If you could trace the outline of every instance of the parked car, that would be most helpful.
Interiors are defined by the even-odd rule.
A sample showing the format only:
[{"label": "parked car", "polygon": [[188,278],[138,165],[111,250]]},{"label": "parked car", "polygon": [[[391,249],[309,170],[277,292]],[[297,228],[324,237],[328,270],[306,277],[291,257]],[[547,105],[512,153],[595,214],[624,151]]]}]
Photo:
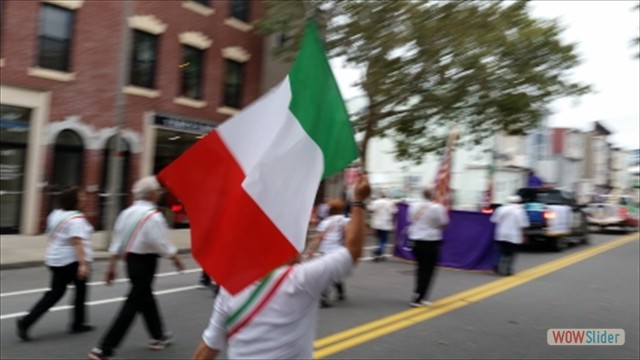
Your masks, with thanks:
[{"label": "parked car", "polygon": [[588,223],[591,229],[599,230],[603,230],[611,228],[615,228],[627,232],[638,231],[638,211],[630,211],[629,207],[621,204],[603,203],[592,203],[587,205],[587,215]]},{"label": "parked car", "polygon": [[587,217],[584,207],[577,204],[572,194],[558,189],[546,188],[521,188],[516,193],[522,198],[524,208],[527,213],[530,225],[525,231],[529,243],[533,245],[543,245],[554,251],[561,251],[569,245],[589,244],[589,235]]}]

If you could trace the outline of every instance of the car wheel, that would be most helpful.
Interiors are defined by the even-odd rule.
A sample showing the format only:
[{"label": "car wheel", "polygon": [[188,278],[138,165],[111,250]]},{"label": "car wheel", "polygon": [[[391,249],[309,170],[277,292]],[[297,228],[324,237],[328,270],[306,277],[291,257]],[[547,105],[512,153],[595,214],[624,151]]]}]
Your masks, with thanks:
[{"label": "car wheel", "polygon": [[567,248],[567,241],[562,237],[557,237],[550,240],[551,248],[554,252],[561,252]]},{"label": "car wheel", "polygon": [[590,244],[590,237],[589,232],[584,232],[581,239],[580,243],[584,245],[586,245]]},{"label": "car wheel", "polygon": [[590,235],[589,226],[585,216],[583,216],[581,229],[580,229],[582,233],[580,244],[587,245],[590,243],[590,238],[589,240]]}]

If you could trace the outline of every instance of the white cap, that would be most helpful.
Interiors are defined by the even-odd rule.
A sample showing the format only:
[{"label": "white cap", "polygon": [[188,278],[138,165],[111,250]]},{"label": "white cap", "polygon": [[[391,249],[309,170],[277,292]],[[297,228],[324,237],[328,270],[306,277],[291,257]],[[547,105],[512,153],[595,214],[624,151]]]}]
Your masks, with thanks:
[{"label": "white cap", "polygon": [[507,198],[507,201],[510,203],[520,203],[522,202],[522,198],[520,196],[516,195],[512,195]]}]

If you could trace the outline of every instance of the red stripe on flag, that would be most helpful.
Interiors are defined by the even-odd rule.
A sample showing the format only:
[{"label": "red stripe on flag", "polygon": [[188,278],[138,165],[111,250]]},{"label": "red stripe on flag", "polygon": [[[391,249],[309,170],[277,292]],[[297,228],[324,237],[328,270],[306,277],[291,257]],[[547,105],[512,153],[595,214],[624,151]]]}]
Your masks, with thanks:
[{"label": "red stripe on flag", "polygon": [[297,250],[293,246],[241,186],[246,175],[215,130],[194,145],[159,173],[158,178],[184,205],[190,220],[192,255],[210,276],[233,295],[298,254]]},{"label": "red stripe on flag", "polygon": [[451,167],[453,152],[457,135],[456,131],[452,131],[452,132],[448,139],[446,148],[436,175],[435,184],[434,200],[443,205],[448,209],[451,209],[452,205],[450,184],[451,174]]}]

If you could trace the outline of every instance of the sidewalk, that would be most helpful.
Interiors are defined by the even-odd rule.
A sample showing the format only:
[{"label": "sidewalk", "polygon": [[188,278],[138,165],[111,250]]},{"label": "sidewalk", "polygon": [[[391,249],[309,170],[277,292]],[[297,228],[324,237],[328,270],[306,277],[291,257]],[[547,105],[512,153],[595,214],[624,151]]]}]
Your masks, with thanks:
[{"label": "sidewalk", "polygon": [[[39,235],[0,235],[0,270],[16,268],[43,266],[45,253],[48,244],[48,240],[45,234]],[[92,242],[94,249],[94,261],[106,260],[110,256],[106,250],[108,244],[106,231],[99,231],[92,234]],[[180,253],[186,253],[190,252],[190,229],[169,229],[169,235],[170,239],[179,250]]]}]

